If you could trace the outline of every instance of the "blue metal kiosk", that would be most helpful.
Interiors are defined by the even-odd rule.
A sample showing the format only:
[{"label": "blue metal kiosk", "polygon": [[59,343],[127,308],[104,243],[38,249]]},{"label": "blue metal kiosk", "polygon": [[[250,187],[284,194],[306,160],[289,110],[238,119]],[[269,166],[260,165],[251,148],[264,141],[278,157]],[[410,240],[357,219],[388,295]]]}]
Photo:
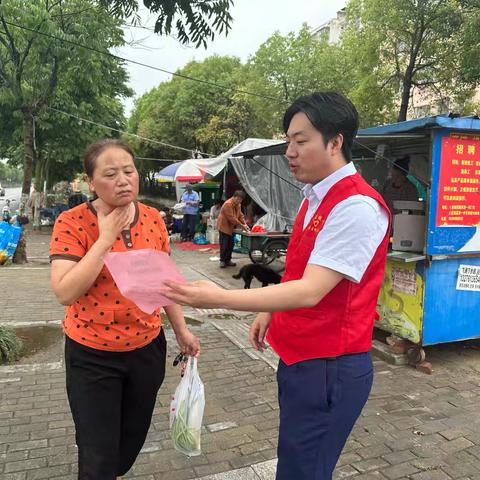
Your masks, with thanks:
[{"label": "blue metal kiosk", "polygon": [[378,303],[379,318],[377,326],[401,338],[411,341],[416,347],[417,362],[424,360],[423,346],[476,338],[480,338],[480,120],[476,117],[451,118],[446,116],[437,116],[360,130],[353,153],[354,161],[365,178],[376,188],[384,182],[389,160],[404,154],[410,155],[410,170],[426,186],[424,243],[418,251],[389,250],[386,272]]}]

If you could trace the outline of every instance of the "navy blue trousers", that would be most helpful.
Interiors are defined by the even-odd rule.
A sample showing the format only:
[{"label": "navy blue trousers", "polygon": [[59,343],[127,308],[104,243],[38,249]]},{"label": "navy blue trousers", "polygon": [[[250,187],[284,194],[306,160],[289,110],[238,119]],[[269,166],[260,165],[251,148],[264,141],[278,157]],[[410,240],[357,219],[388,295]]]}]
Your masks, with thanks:
[{"label": "navy blue trousers", "polygon": [[280,413],[280,423],[278,453],[278,462],[276,480],[331,480],[335,466],[348,437],[368,398],[373,383],[373,368],[370,352],[343,356],[333,359],[316,359],[304,361],[288,366],[280,360],[277,373]]},{"label": "navy blue trousers", "polygon": [[194,238],[195,232],[195,228],[196,224],[197,216],[196,214],[184,214],[183,218],[182,227],[181,238],[185,240],[191,240]]}]

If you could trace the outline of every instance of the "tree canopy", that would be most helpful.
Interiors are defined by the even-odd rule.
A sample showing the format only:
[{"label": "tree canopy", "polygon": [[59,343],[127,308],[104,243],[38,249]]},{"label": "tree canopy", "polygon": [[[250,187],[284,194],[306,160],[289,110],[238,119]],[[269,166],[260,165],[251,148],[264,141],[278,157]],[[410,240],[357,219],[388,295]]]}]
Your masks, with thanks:
[{"label": "tree canopy", "polygon": [[[206,49],[208,41],[214,39],[216,33],[228,33],[232,20],[230,9],[233,5],[233,0],[197,0],[193,2],[189,0],[144,0],[143,4],[153,13],[158,15],[155,25],[155,32],[162,35],[174,32],[183,44],[193,43],[198,47],[203,45]],[[100,0],[101,4],[110,8],[113,14],[130,16],[137,12],[140,2],[136,0]]]},{"label": "tree canopy", "polygon": [[119,98],[132,94],[126,85],[127,75],[122,61],[75,45],[79,43],[100,51],[124,44],[120,19],[113,17],[104,9],[89,0],[70,0],[61,2],[18,0],[4,0],[0,5],[0,117],[9,128],[3,128],[0,134],[0,155],[19,160],[23,156],[24,178],[22,192],[24,196],[28,195],[34,170],[37,183],[67,175],[75,169],[80,170],[80,156],[85,144],[100,131],[90,124],[83,126],[77,117],[85,117],[99,123],[109,123],[114,126],[123,123],[123,109]]},{"label": "tree canopy", "polygon": [[379,0],[351,0],[347,6],[348,26],[342,42],[344,54],[352,68],[359,85],[352,90],[353,96],[367,100],[378,112],[384,102],[384,110],[391,110],[398,103],[398,122],[406,119],[414,87],[420,92],[426,92],[444,108],[451,104],[462,104],[471,94],[478,81],[478,58],[480,43],[478,36],[479,14],[478,1],[438,0],[393,0],[386,2]]},{"label": "tree canopy", "polygon": [[[248,136],[267,137],[278,136],[281,131],[281,119],[286,108],[296,97],[320,90],[335,90],[346,94],[359,109],[362,127],[403,119],[412,114],[412,96],[414,91],[425,94],[444,111],[447,106],[468,114],[475,110],[472,100],[472,93],[479,83],[480,41],[477,34],[480,23],[479,0],[394,0],[387,2],[380,0],[351,0],[347,7],[347,24],[340,41],[332,46],[325,36],[315,36],[306,24],[298,32],[285,35],[276,32],[262,44],[245,65],[228,57],[211,57],[203,62],[192,62],[178,71],[200,81],[176,78],[162,84],[138,100],[129,123],[129,130],[147,137],[171,142],[188,148],[217,153]],[[140,142],[139,146],[143,152],[169,158],[185,158],[186,152],[178,152]],[[220,84],[227,88],[217,88],[201,83],[202,79]]]},{"label": "tree canopy", "polygon": [[158,142],[163,141],[189,149],[193,151],[198,150],[219,153],[239,139],[255,131],[257,123],[248,95],[240,92],[243,85],[243,75],[245,68],[237,58],[231,57],[212,56],[201,62],[192,61],[176,73],[193,78],[197,81],[175,76],[172,80],[163,83],[138,99],[128,124],[129,131],[157,142],[134,140],[136,147],[146,157],[182,159],[191,157],[190,152],[161,146]]}]

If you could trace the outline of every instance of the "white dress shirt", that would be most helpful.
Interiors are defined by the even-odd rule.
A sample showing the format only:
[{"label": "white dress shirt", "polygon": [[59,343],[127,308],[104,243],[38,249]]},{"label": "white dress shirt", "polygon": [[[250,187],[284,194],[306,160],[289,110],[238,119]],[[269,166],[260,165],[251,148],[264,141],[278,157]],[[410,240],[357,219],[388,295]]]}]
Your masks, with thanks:
[{"label": "white dress shirt", "polygon": [[[353,195],[335,206],[329,215],[322,229],[318,234],[308,263],[323,266],[339,272],[349,279],[356,283],[360,282],[378,247],[384,238],[388,228],[388,214],[377,201],[370,197],[362,195]],[[324,198],[331,187],[344,178],[356,173],[355,165],[351,162],[314,185],[309,184],[304,187],[303,192],[309,204],[303,227],[305,229]]]}]

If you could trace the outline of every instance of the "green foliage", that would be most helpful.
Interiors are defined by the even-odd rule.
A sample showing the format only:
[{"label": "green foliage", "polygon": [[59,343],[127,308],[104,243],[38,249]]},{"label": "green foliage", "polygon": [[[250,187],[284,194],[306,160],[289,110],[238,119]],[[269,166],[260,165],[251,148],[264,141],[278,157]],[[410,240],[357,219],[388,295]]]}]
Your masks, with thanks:
[{"label": "green foliage", "polygon": [[0,325],[0,364],[3,363],[12,362],[18,359],[20,355],[22,348],[22,344],[21,340],[17,337],[13,329],[8,328]]},{"label": "green foliage", "polygon": [[[176,32],[179,41],[185,44],[193,43],[198,47],[203,45],[206,49],[207,41],[215,39],[215,33],[228,33],[232,20],[230,9],[233,4],[233,0],[197,0],[193,2],[189,0],[143,0],[144,5],[153,13],[158,15],[155,26],[155,32],[162,35]],[[135,0],[100,0],[101,4],[110,8],[115,15],[124,15],[129,16],[137,11],[139,2]]]},{"label": "green foliage", "polygon": [[[171,81],[163,83],[137,100],[128,124],[128,131],[158,141],[163,141],[189,148],[217,154],[248,137],[273,137],[281,132],[281,119],[288,104],[299,96],[321,89],[335,89],[348,93],[352,83],[348,76],[344,76],[343,63],[337,58],[340,48],[328,45],[325,40],[312,37],[310,29],[305,25],[298,34],[291,33],[285,36],[276,33],[264,43],[244,66],[237,58],[213,56],[202,62],[191,62],[177,72],[180,76],[174,77]],[[190,157],[188,152],[177,151],[154,143],[138,139],[133,141],[138,153],[146,157],[181,159]],[[158,164],[145,164],[145,169],[158,168]],[[201,81],[192,81],[184,77],[194,78]],[[214,87],[211,83],[220,85],[225,88]]]},{"label": "green foliage", "polygon": [[10,185],[20,184],[23,177],[23,173],[21,169],[13,165],[6,163],[0,162],[0,181],[3,186]]},{"label": "green foliage", "polygon": [[352,97],[361,104],[370,106],[369,121],[378,121],[384,114],[387,121],[398,104],[398,120],[405,120],[414,88],[428,92],[436,99],[453,104],[467,94],[478,80],[478,57],[480,42],[478,38],[478,7],[471,1],[460,2],[456,0],[393,0],[386,2],[379,0],[351,0],[347,8],[348,25],[343,37],[342,48],[357,84],[352,91]]},{"label": "green foliage", "polygon": [[[175,76],[171,81],[163,83],[138,99],[128,125],[128,131],[159,142],[163,141],[189,149],[219,153],[237,141],[255,131],[255,116],[250,103],[250,97],[237,91],[242,88],[244,67],[237,58],[229,57],[212,56],[201,62],[192,61],[177,72],[184,77]],[[138,139],[132,141],[140,155],[146,157],[181,159],[190,158],[190,152],[173,149],[156,143]],[[188,80],[185,76],[192,77],[202,82]],[[213,83],[223,85],[224,89],[210,84]]]},{"label": "green foliage", "polygon": [[476,2],[464,1],[464,7],[465,11],[464,16],[465,21],[461,30],[458,36],[462,46],[462,54],[460,58],[459,70],[462,80],[470,84],[474,83],[477,84],[480,82],[480,69],[478,68],[480,57],[480,42],[478,34],[480,30],[480,2]]},{"label": "green foliage", "polygon": [[[226,86],[222,88],[177,77],[162,84],[138,99],[128,125],[128,131],[145,137],[211,153],[218,153],[249,136],[262,137],[278,136],[281,131],[281,119],[286,108],[295,98],[320,90],[335,90],[346,94],[358,107],[362,127],[405,119],[410,105],[413,90],[429,92],[433,102],[449,105],[465,114],[478,111],[478,105],[471,102],[472,95],[480,80],[478,61],[480,57],[480,1],[474,0],[350,0],[347,9],[347,24],[340,42],[331,46],[325,37],[314,37],[306,24],[299,32],[285,35],[276,32],[251,56],[246,65],[231,57],[211,57],[202,62],[191,62],[177,72],[182,75]],[[142,156],[177,159],[189,158],[189,154],[150,142],[135,140],[135,147]],[[158,164],[144,163],[145,172],[158,168]],[[172,2],[169,14],[174,14],[178,2]]]},{"label": "green foliage", "polygon": [[300,96],[312,93],[319,90],[335,90],[346,93],[350,87],[349,76],[345,74],[344,66],[337,47],[329,45],[325,38],[313,38],[310,28],[305,24],[298,33],[290,33],[284,36],[277,32],[266,41],[249,60],[250,72],[247,88],[266,96],[277,98],[276,102],[267,102],[260,100],[254,100],[262,116],[276,119],[270,128],[278,131],[280,127],[280,121],[286,108],[294,100]]},{"label": "green foliage", "polygon": [[[0,5],[0,20],[4,31],[0,35],[0,125],[0,157],[5,157],[18,164],[23,162],[25,174],[24,189],[28,192],[32,169],[35,169],[37,186],[41,187],[45,179],[49,185],[64,178],[71,179],[81,168],[81,155],[86,144],[99,137],[112,135],[111,131],[85,122],[51,109],[50,107],[117,128],[121,128],[124,121],[121,97],[131,95],[127,85],[127,74],[123,62],[91,50],[106,51],[124,44],[121,19],[112,16],[92,0],[69,0],[61,2],[50,2],[46,0],[4,0]],[[78,47],[64,41],[84,44],[91,49]],[[33,123],[35,130],[35,143],[33,143]]]},{"label": "green foliage", "polygon": [[258,118],[247,94],[236,91],[225,105],[220,105],[216,114],[213,114],[205,125],[200,127],[196,131],[196,137],[201,145],[204,145],[207,150],[219,153],[229,149],[233,145],[254,134],[252,127],[258,123]]}]

